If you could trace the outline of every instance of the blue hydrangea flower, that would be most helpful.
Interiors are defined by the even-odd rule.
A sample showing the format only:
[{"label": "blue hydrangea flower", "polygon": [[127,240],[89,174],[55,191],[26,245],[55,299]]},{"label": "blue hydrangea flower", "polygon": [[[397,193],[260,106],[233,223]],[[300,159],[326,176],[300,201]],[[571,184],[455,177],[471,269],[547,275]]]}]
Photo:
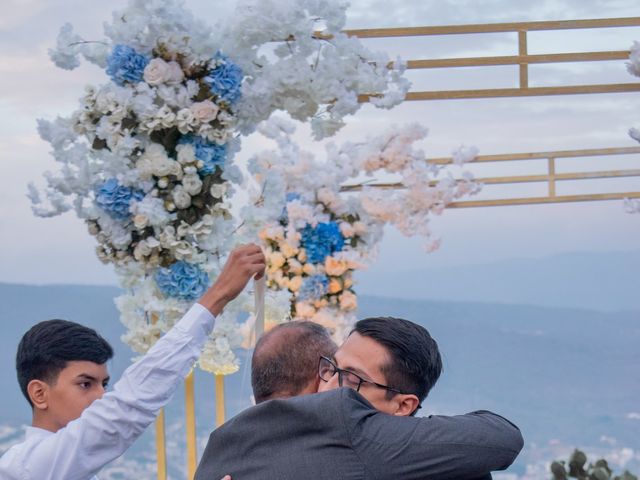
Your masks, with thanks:
[{"label": "blue hydrangea flower", "polygon": [[208,84],[212,92],[222,100],[232,104],[240,98],[241,94],[241,86],[244,75],[240,67],[231,61],[224,55],[218,53],[214,59],[221,62],[217,67],[210,71],[208,75],[203,80]]},{"label": "blue hydrangea flower", "polygon": [[330,222],[317,224],[315,228],[308,225],[302,230],[302,244],[306,250],[308,261],[312,263],[323,263],[326,257],[338,251],[341,251],[344,246],[344,237],[340,231],[338,224],[335,222]]},{"label": "blue hydrangea flower", "polygon": [[132,200],[139,201],[144,198],[144,192],[132,188],[119,185],[115,178],[111,178],[102,184],[96,192],[96,202],[99,207],[104,210],[113,218],[120,220],[127,220],[130,216],[130,205]]},{"label": "blue hydrangea flower", "polygon": [[329,281],[328,277],[325,275],[314,275],[309,277],[305,278],[298,292],[298,298],[302,300],[316,300],[326,295],[328,291]]},{"label": "blue hydrangea flower", "polygon": [[223,168],[227,155],[227,146],[209,142],[200,136],[187,135],[180,139],[179,144],[189,144],[193,145],[195,152],[195,157],[204,163],[203,167],[199,169],[199,173],[204,176],[213,173],[217,167]]},{"label": "blue hydrangea flower", "polygon": [[144,70],[149,62],[149,58],[144,55],[138,53],[132,48],[126,45],[119,45],[115,46],[107,59],[107,73],[115,83],[122,86],[125,82],[136,83],[142,81]]},{"label": "blue hydrangea flower", "polygon": [[166,268],[159,269],[155,276],[155,280],[160,290],[165,296],[190,301],[200,298],[205,292],[209,283],[209,278],[206,272],[202,271],[198,266],[183,261],[179,261]]}]

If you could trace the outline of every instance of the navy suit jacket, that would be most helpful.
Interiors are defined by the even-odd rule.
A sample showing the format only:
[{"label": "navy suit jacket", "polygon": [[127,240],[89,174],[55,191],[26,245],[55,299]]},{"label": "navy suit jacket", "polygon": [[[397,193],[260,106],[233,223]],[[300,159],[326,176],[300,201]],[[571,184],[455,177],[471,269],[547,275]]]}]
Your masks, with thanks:
[{"label": "navy suit jacket", "polygon": [[362,396],[351,389],[341,388],[333,391],[283,400],[272,400],[245,410],[212,433],[194,480],[219,480],[229,473],[233,480],[361,480],[488,479],[491,471],[505,469],[513,462],[523,446],[522,435],[516,426],[504,418],[487,411],[480,411],[458,416],[401,417],[388,415],[375,410]]}]

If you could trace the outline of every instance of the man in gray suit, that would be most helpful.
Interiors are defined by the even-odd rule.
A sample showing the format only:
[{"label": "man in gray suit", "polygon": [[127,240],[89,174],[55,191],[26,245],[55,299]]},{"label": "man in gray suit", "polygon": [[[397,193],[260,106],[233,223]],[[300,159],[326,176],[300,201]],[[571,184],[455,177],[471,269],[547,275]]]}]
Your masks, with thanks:
[{"label": "man in gray suit", "polygon": [[[331,356],[321,354],[316,376],[306,372],[307,384],[318,381],[320,393],[285,399],[272,399],[246,410],[212,433],[195,477],[196,480],[216,480],[229,473],[234,480],[272,479],[285,480],[312,479],[316,480],[387,479],[417,480],[430,479],[468,479],[491,478],[490,471],[507,468],[515,459],[524,444],[518,427],[503,418],[485,410],[459,416],[415,417],[416,412],[441,373],[442,365],[437,344],[423,327],[402,319],[390,318],[374,318],[359,321],[345,343]],[[301,347],[301,342],[271,342],[267,336],[266,341],[257,345],[252,366],[254,381],[279,371],[273,368],[273,359],[278,359],[283,346],[291,369],[302,372],[301,365],[294,364],[292,349]],[[290,396],[301,390],[299,385],[295,388],[280,388]]]}]

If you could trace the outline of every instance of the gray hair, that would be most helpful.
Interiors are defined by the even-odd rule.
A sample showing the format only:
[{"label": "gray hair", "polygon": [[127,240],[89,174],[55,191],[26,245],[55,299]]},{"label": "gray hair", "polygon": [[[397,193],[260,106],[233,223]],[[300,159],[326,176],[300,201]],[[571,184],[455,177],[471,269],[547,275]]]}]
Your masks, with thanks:
[{"label": "gray hair", "polygon": [[320,356],[333,356],[337,348],[326,329],[320,325],[309,321],[293,321],[276,326],[260,338],[257,343],[252,357],[251,376],[252,387],[256,403],[260,403],[273,398],[295,396],[301,393],[318,376],[318,364]]}]

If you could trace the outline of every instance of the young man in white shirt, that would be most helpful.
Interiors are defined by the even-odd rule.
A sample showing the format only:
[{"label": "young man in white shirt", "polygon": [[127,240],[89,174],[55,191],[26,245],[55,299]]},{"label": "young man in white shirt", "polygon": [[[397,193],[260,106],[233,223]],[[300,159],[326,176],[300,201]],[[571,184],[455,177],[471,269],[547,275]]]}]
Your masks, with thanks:
[{"label": "young man in white shirt", "polygon": [[241,292],[252,277],[258,278],[264,274],[265,257],[257,245],[247,245],[234,250],[215,283],[172,329],[155,344],[142,358],[127,369],[111,391],[104,393],[109,379],[106,362],[114,354],[109,344],[94,331],[71,322],[56,320],[38,324],[25,334],[18,350],[16,367],[21,388],[33,410],[32,426],[27,428],[25,441],[9,449],[0,459],[0,480],[90,480],[107,464],[125,452],[155,418],[160,408],[167,404],[175,390],[194,365],[206,340],[213,329],[215,318],[229,302]]}]

